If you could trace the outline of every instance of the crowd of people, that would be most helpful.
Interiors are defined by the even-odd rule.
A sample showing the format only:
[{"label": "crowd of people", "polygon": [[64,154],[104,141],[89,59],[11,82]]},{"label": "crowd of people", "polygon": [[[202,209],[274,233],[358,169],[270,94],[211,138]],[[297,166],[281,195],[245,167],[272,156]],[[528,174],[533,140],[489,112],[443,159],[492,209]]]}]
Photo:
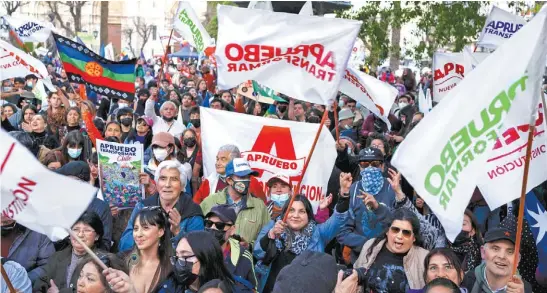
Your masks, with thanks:
[{"label": "crowd of people", "polygon": [[[378,78],[398,88],[399,94],[389,114],[391,127],[347,95],[339,92],[336,108],[313,104],[280,94],[285,101],[263,104],[238,94],[237,89],[219,90],[216,86],[216,69],[210,61],[180,60],[161,73],[160,60],[139,60],[136,67],[135,96],[124,98],[102,97],[88,87],[84,98],[78,90],[79,85],[70,82],[59,61],[48,54],[43,60],[56,88],[43,100],[37,100],[32,92],[39,78],[32,75],[2,81],[2,127],[31,151],[44,166],[57,173],[100,187],[96,139],[125,144],[143,144],[145,170],[138,175],[145,197],[132,208],[121,209],[105,201],[100,192],[72,227],[73,236],[56,243],[2,215],[1,248],[2,263],[12,284],[19,292],[139,292],[334,292],[338,293],[379,292],[503,292],[512,293],[547,292],[547,283],[540,284],[535,275],[539,260],[530,225],[525,221],[521,251],[515,251],[517,201],[491,211],[477,188],[465,214],[461,232],[453,242],[448,240],[438,218],[389,161],[399,145],[425,115],[417,110],[417,89],[431,86],[431,72],[418,81],[408,68],[398,77],[390,70],[378,73]],[[236,145],[226,144],[218,149],[214,172],[204,177],[201,133],[200,106],[250,115],[308,123],[319,123],[327,110],[327,126],[336,140],[337,159],[328,184],[329,195],[325,194],[315,212],[309,199],[295,190],[286,173],[276,174],[263,185]],[[533,190],[544,207],[547,199],[547,181]],[[109,269],[104,271],[75,237],[89,247]],[[514,262],[518,262],[518,275],[511,274]],[[2,279],[2,292],[7,292],[6,282]]]}]

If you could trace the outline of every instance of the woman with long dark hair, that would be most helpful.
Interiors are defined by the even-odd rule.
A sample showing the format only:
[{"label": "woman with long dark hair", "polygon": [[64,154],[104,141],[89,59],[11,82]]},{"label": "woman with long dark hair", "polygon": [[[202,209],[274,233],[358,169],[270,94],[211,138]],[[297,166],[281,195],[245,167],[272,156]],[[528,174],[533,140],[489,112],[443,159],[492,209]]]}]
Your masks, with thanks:
[{"label": "woman with long dark hair", "polygon": [[480,248],[483,244],[483,240],[481,232],[478,225],[478,222],[474,214],[467,208],[464,213],[464,219],[461,231],[456,238],[453,243],[449,243],[451,248],[458,256],[463,265],[465,274],[466,273],[473,270],[481,264],[482,260],[480,250]]},{"label": "woman with long dark hair", "polygon": [[[325,222],[320,225],[316,222],[311,204],[307,198],[300,194],[295,196],[294,201],[289,208],[290,201],[286,202],[279,217],[263,227],[255,243],[254,250],[254,254],[256,258],[262,261],[262,264],[270,267],[270,271],[264,285],[262,292],[271,292],[276,279],[281,269],[292,262],[296,257],[305,251],[312,251],[323,252],[326,246],[338,233],[348,219],[349,197],[340,196],[333,215]],[[286,223],[281,220],[288,214]]]},{"label": "woman with long dark hair", "polygon": [[35,106],[31,104],[30,104],[23,106],[21,113],[21,118],[19,122],[19,129],[24,131],[27,132],[32,132],[32,130],[30,124],[33,116],[35,116],[38,112]]},{"label": "woman with long dark hair", "polygon": [[152,292],[157,285],[162,283],[172,271],[170,259],[173,253],[168,217],[165,212],[158,206],[146,207],[139,211],[134,222],[133,233],[133,237],[135,241],[135,246],[128,259],[129,275],[132,282],[138,292]]},{"label": "woman with long dark hair", "polygon": [[388,228],[379,237],[371,239],[365,243],[357,260],[354,265],[355,269],[364,268],[366,271],[363,277],[364,281],[362,284],[366,292],[383,292],[404,293],[408,289],[420,289],[424,287],[425,283],[423,277],[425,269],[424,266],[424,260],[428,251],[418,246],[420,243],[420,222],[414,213],[407,209],[403,208],[397,210],[393,213],[392,220]]},{"label": "woman with long dark hair", "polygon": [[79,131],[81,129],[81,125],[82,117],[80,110],[78,107],[72,107],[68,109],[66,116],[66,132],[68,133],[75,130]]},{"label": "woman with long dark hair", "polygon": [[124,142],[126,144],[137,144],[139,143],[143,145],[143,150],[147,150],[151,144],[153,136],[152,127],[153,123],[152,119],[146,116],[142,116],[136,119],[136,127],[132,129],[128,134]]},{"label": "woman with long dark hair", "polygon": [[77,131],[72,131],[67,134],[60,149],[64,160],[67,163],[71,161],[82,161],[87,162],[88,156],[90,152],[91,143],[86,142],[86,138],[81,132]]},{"label": "woman with long dark hair", "polygon": [[203,231],[192,231],[179,241],[176,250],[176,256],[171,257],[171,262],[173,267],[173,271],[169,277],[164,283],[157,286],[155,292],[197,292],[201,286],[214,279],[219,279],[232,289],[235,283],[233,278],[228,271],[224,264],[223,254],[218,242],[210,233]]}]

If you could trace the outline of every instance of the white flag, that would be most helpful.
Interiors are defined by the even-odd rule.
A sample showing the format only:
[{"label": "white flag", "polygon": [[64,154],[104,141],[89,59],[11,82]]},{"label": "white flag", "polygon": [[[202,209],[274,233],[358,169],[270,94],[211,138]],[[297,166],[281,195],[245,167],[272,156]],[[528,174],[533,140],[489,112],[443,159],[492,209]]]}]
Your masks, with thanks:
[{"label": "white flag", "polygon": [[53,172],[44,167],[27,149],[3,130],[0,130],[0,159],[1,199],[2,215],[14,219],[20,224],[32,230],[46,235],[53,241],[65,238],[68,234],[65,229],[70,229],[73,224],[87,208],[90,202],[95,196],[97,189],[91,185]]},{"label": "white flag", "polygon": [[273,8],[271,1],[250,1],[247,8],[252,9],[258,9],[270,11],[274,11]]},{"label": "white flag", "polygon": [[466,72],[470,72],[472,70],[480,63],[490,55],[490,53],[484,52],[473,52],[470,48],[469,46],[465,46],[462,52],[463,52],[463,56],[465,69]]},{"label": "white flag", "polygon": [[391,125],[388,119],[388,116],[395,100],[398,94],[398,90],[390,85],[365,73],[348,67],[340,85],[339,91],[347,95],[360,103],[379,118],[383,120],[387,125],[390,130]]},{"label": "white flag", "polygon": [[480,46],[488,48],[495,49],[507,39],[508,39],[522,27],[527,23],[522,17],[513,14],[497,7],[494,5],[488,17],[477,42],[477,46]]},{"label": "white flag", "polygon": [[353,69],[359,70],[360,66],[364,65],[365,61],[365,55],[366,49],[364,43],[362,39],[358,37],[356,39],[352,49],[352,52],[348,61],[348,67],[355,68]]},{"label": "white flag", "polygon": [[17,77],[24,77],[29,74],[33,74],[39,78],[37,79],[42,79],[45,85],[52,91],[56,91],[52,84],[45,65],[40,61],[28,54],[10,44],[10,43],[0,40],[0,75],[2,80]]},{"label": "white flag", "polygon": [[199,20],[199,19],[189,2],[181,1],[179,5],[173,21],[174,29],[195,48],[198,52],[202,52],[206,48],[211,45],[211,38]]},{"label": "white flag", "polygon": [[534,19],[511,38],[505,42],[476,68],[455,88],[449,93],[444,101],[438,104],[435,111],[430,112],[403,141],[394,155],[392,163],[405,177],[434,212],[442,223],[448,237],[452,242],[461,230],[464,211],[475,188],[484,177],[485,166],[497,137],[497,131],[505,121],[513,121],[518,116],[530,117],[537,107],[544,60],[546,53],[546,21],[547,9],[543,9]]},{"label": "white flag", "polygon": [[[201,107],[202,130],[201,135],[203,141],[208,141],[203,146],[203,162],[205,177],[215,171],[215,159],[220,147],[227,144],[232,144],[238,146],[244,158],[248,160],[251,167],[259,173],[258,180],[264,185],[275,173],[282,173],[290,177],[294,187],[300,178],[303,167],[312,145],[318,128],[319,124],[304,123],[259,117]],[[313,155],[310,161],[299,192],[305,195],[310,201],[316,211],[322,196],[326,194],[327,186],[337,155],[335,148],[335,141],[327,128],[323,127]]]},{"label": "white flag", "polygon": [[433,58],[433,97],[436,102],[439,102],[447,96],[465,76],[465,67],[463,53],[447,53],[435,52]]},{"label": "white flag", "polygon": [[39,21],[32,19],[27,18],[23,19],[15,18],[11,16],[3,16],[13,30],[17,35],[22,42],[46,42],[50,35],[51,31],[55,29],[52,23]]},{"label": "white flag", "polygon": [[315,15],[313,13],[313,6],[312,1],[306,1],[301,9],[299,13],[299,15],[311,16]]},{"label": "white flag", "polygon": [[232,88],[247,80],[254,80],[272,89],[300,100],[326,105],[336,97],[339,84],[345,73],[346,65],[361,22],[352,20],[298,15],[220,5],[218,9],[218,36],[215,54],[218,67],[218,86],[222,89]]},{"label": "white flag", "polygon": [[[420,84],[418,95],[419,107],[419,111],[423,113],[425,117],[431,110],[431,101],[427,99],[429,98],[430,100],[431,96],[432,95],[426,95],[424,92],[422,85]],[[425,89],[428,91],[429,93],[429,89]]]}]

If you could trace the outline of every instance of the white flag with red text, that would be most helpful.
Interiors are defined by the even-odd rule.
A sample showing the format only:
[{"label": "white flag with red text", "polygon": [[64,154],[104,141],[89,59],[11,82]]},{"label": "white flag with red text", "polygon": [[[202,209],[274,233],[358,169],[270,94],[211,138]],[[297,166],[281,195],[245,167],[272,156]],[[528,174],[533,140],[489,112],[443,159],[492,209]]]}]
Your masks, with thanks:
[{"label": "white flag with red text", "polygon": [[392,163],[414,188],[419,196],[423,198],[442,223],[448,239],[453,241],[461,230],[464,211],[468,204],[475,187],[483,183],[486,164],[493,154],[492,150],[498,137],[498,132],[507,122],[518,121],[518,117],[531,117],[532,113],[536,114],[547,49],[547,9],[543,9],[524,27],[506,41],[463,79],[458,86],[449,92],[444,100],[410,132],[394,154]]},{"label": "white flag with red text", "polygon": [[[318,130],[319,124],[304,123],[260,117],[201,107],[201,140],[208,142],[202,146],[203,157],[204,175],[208,176],[215,171],[215,159],[220,147],[227,144],[237,145],[243,157],[248,160],[251,167],[260,173],[257,179],[264,185],[273,176],[277,173],[282,173],[290,177],[294,189],[300,177],[305,161],[308,156],[316,134]],[[329,179],[337,156],[334,139],[326,127],[323,127],[317,144],[303,180],[300,192],[308,198],[316,211],[322,197],[326,192]]]},{"label": "white flag with red text", "polygon": [[48,236],[53,242],[65,238],[68,234],[65,229],[70,229],[74,223],[87,208],[97,191],[91,184],[54,173],[41,164],[25,147],[3,130],[0,130],[0,171],[2,216],[14,219],[20,224],[32,230]]},{"label": "white flag with red text", "polygon": [[465,76],[465,66],[463,53],[447,53],[435,52],[433,58],[433,95],[434,101],[439,102],[447,96],[449,92],[455,88]]},{"label": "white flag with red text", "polygon": [[235,87],[246,80],[254,80],[276,91],[300,100],[326,105],[333,101],[337,93],[339,84],[345,73],[346,65],[361,24],[361,21],[281,13],[257,9],[249,9],[219,5],[218,10],[218,36],[215,54],[218,66],[218,85],[222,90]]},{"label": "white flag with red text", "polygon": [[338,90],[360,103],[375,115],[386,123],[390,130],[391,126],[388,117],[391,108],[398,94],[398,90],[392,86],[365,73],[348,67]]},{"label": "white flag with red text", "polygon": [[527,23],[522,17],[513,14],[498,7],[493,6],[479,37],[476,45],[492,49],[496,49],[500,45],[509,38]]}]

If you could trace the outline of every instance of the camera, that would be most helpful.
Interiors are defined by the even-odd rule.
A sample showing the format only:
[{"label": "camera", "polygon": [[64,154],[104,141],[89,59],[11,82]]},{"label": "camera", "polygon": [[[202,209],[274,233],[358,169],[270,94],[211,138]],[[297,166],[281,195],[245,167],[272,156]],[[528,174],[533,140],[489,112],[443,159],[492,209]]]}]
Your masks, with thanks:
[{"label": "camera", "polygon": [[343,280],[352,275],[354,270],[357,272],[358,280],[358,284],[359,286],[363,286],[366,282],[366,274],[367,270],[364,268],[354,268],[356,269],[347,269],[343,271]]}]

